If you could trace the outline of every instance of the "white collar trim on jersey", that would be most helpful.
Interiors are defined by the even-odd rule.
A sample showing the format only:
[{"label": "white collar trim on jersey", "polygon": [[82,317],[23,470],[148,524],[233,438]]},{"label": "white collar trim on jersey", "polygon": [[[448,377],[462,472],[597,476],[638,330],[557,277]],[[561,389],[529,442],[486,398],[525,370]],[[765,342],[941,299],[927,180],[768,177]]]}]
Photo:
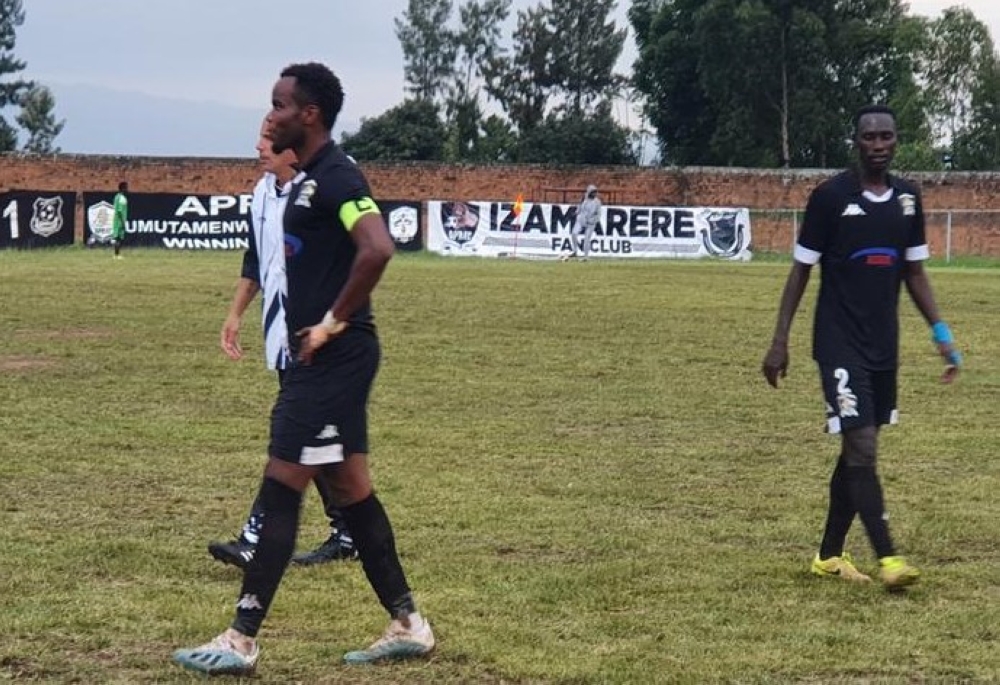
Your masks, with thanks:
[{"label": "white collar trim on jersey", "polygon": [[868,190],[864,190],[862,194],[868,200],[875,203],[883,203],[888,201],[894,196],[894,188],[889,187],[885,193],[878,195]]}]

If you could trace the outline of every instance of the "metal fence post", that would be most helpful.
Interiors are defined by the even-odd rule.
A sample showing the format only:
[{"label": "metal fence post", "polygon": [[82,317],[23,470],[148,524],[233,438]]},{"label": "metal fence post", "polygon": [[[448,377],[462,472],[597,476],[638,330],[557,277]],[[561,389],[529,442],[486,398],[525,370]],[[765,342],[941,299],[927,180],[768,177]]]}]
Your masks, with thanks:
[{"label": "metal fence post", "polygon": [[952,229],[952,217],[953,215],[950,209],[947,214],[946,229],[946,263],[951,263]]}]

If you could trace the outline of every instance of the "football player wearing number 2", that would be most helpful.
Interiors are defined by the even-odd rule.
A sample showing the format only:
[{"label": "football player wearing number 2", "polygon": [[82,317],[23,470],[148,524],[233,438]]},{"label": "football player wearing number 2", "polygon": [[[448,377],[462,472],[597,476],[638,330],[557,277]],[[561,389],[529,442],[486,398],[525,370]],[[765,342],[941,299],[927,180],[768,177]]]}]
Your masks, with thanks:
[{"label": "football player wearing number 2", "polygon": [[844,549],[847,533],[856,515],[860,518],[878,560],[881,580],[891,591],[915,583],[921,573],[896,551],[889,530],[881,483],[876,470],[877,443],[880,426],[897,422],[896,406],[899,328],[898,303],[902,283],[932,331],[932,339],[946,363],[942,382],[951,383],[963,363],[948,325],[941,319],[923,263],[929,256],[919,189],[888,172],[897,143],[896,117],[888,107],[872,104],[859,110],[854,119],[854,139],[859,165],[819,184],[811,193],[794,253],[794,261],[783,292],[772,342],[761,367],[766,379],[775,389],[789,366],[788,342],[792,321],[814,265],[819,264],[822,271],[813,331],[813,356],[819,368],[827,412],[827,431],[841,436],[841,451],[829,485],[829,507],[822,541],[810,569],[814,575],[864,583],[872,579],[857,569]]}]

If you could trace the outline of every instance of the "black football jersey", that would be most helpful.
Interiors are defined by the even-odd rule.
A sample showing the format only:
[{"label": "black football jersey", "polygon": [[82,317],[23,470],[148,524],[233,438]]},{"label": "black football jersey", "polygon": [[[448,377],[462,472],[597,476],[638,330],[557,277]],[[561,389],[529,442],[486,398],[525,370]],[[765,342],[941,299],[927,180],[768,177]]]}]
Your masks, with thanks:
[{"label": "black football jersey", "polygon": [[846,171],[820,184],[811,194],[794,253],[796,261],[821,265],[821,279],[813,330],[813,356],[820,364],[857,365],[873,370],[888,370],[898,367],[898,304],[905,263],[927,259],[929,252],[926,244],[924,218],[919,191],[912,183],[889,176],[889,191],[881,198],[863,191],[855,171]]},{"label": "black football jersey", "polygon": [[[283,220],[288,288],[286,318],[292,351],[297,353],[298,339],[294,332],[319,323],[333,304],[348,278],[357,250],[349,232],[360,215],[379,210],[371,198],[369,186],[359,167],[332,141],[319,151],[301,170],[294,180],[286,205]],[[374,329],[371,302],[367,302],[348,318],[352,328]]]}]

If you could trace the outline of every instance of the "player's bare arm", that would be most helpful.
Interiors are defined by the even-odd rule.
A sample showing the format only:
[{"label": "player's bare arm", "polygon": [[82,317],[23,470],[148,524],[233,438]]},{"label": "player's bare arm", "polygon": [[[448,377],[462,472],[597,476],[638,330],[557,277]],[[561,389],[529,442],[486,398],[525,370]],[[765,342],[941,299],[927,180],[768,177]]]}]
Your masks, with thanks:
[{"label": "player's bare arm", "polygon": [[242,358],[243,352],[239,342],[239,333],[243,314],[260,289],[258,284],[251,279],[241,277],[237,284],[231,304],[220,334],[220,345],[224,353],[234,361]]},{"label": "player's bare arm", "polygon": [[957,375],[962,363],[962,358],[954,343],[950,328],[942,319],[939,313],[930,283],[922,262],[916,261],[905,264],[904,279],[908,293],[919,311],[932,330],[932,339],[945,362],[946,367],[941,380],[946,383],[951,382]]},{"label": "player's bare arm", "polygon": [[762,371],[771,387],[778,388],[778,379],[786,377],[789,361],[788,344],[792,322],[810,277],[811,269],[810,265],[795,261],[787,279],[781,299],[778,316],[771,345],[763,360]]}]

